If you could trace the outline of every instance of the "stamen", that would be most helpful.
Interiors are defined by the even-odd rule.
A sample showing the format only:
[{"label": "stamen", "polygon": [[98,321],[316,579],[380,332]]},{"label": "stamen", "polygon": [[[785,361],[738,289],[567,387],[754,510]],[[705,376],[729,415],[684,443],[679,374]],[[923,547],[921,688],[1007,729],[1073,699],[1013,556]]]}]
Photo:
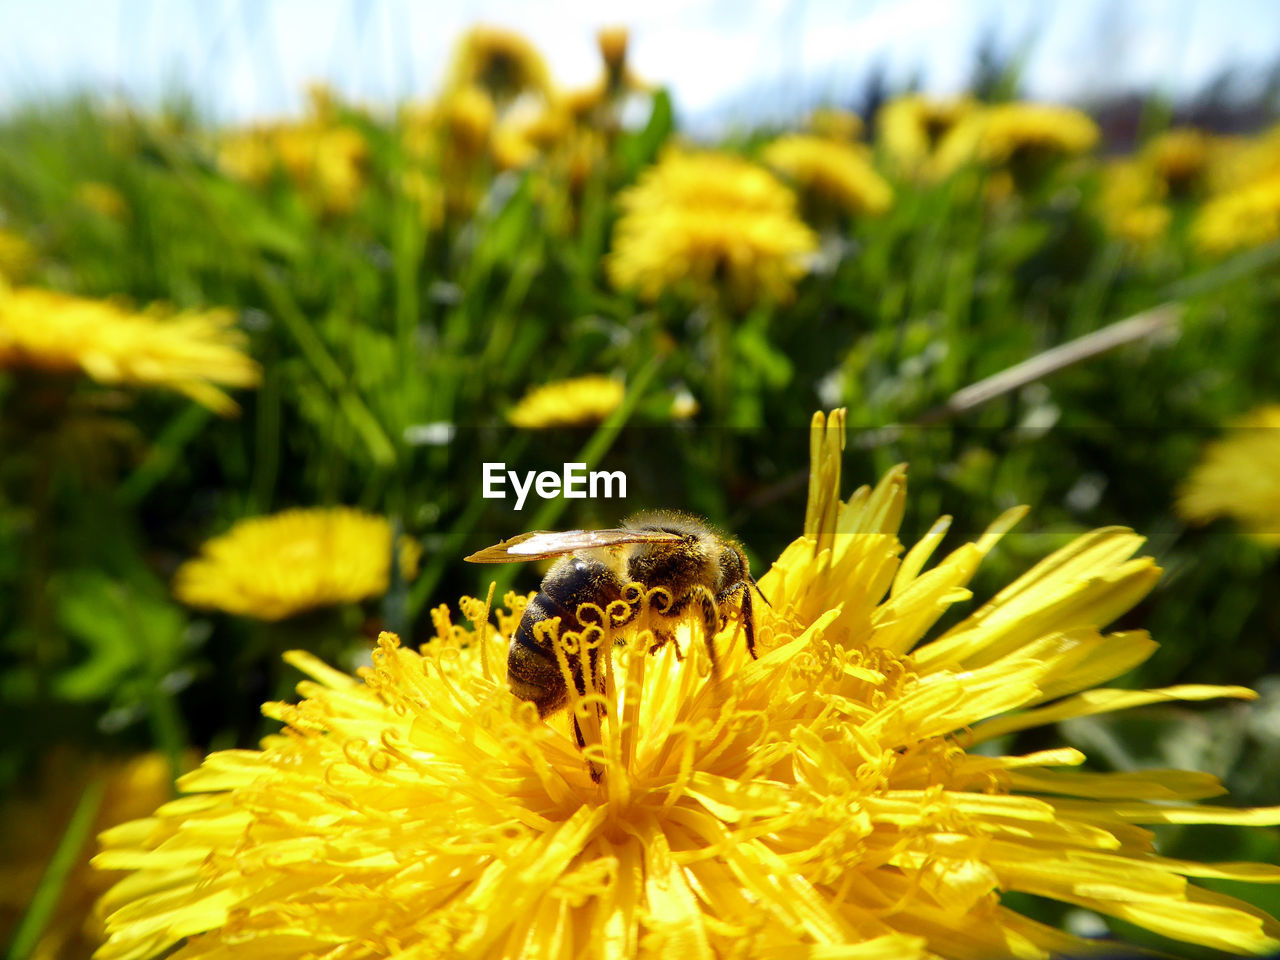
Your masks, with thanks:
[{"label": "stamen", "polygon": [[493,680],[489,662],[489,620],[493,597],[496,589],[496,581],[491,581],[487,595],[482,606],[475,598],[461,597],[460,608],[472,624],[475,641],[479,646],[482,676],[487,680]]},{"label": "stamen", "polygon": [[[627,650],[626,663],[627,671],[623,694],[620,755],[623,770],[632,771],[635,765],[636,737],[639,724],[640,704],[649,645],[653,642],[654,636],[650,624],[650,615],[653,597],[657,591],[648,591],[639,582],[631,582],[624,587],[622,593],[623,600],[629,605],[637,623],[636,634]],[[667,598],[667,607],[671,600],[669,592],[663,591]]]}]

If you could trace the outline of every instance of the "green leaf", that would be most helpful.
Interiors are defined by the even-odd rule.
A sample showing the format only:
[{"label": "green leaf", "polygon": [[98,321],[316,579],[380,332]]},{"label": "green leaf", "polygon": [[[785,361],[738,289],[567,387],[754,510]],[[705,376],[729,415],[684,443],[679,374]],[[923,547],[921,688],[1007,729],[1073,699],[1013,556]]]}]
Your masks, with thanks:
[{"label": "green leaf", "polygon": [[81,701],[107,698],[119,688],[123,681],[138,673],[160,678],[179,660],[185,623],[183,611],[170,601],[94,570],[80,570],[61,575],[56,583],[58,621],[62,628],[84,647],[85,660],[58,676],[54,690],[63,699]]},{"label": "green leaf", "polygon": [[633,180],[640,170],[654,162],[660,150],[674,132],[674,116],[670,98],[666,90],[658,90],[654,95],[649,121],[642,130],[624,135],[618,142],[618,153],[623,165],[626,181]]}]

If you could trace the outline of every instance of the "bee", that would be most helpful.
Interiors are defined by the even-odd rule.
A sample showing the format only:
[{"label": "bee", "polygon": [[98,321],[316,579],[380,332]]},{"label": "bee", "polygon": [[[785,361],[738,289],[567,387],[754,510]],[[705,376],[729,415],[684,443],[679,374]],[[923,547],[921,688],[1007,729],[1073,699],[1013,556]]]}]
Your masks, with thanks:
[{"label": "bee", "polygon": [[[534,627],[558,616],[563,629],[583,632],[588,626],[577,616],[581,604],[592,603],[606,611],[611,602],[622,600],[625,586],[636,581],[648,590],[661,587],[670,594],[670,602],[656,611],[665,620],[675,620],[691,610],[700,616],[713,672],[718,669],[713,637],[726,622],[736,603],[749,654],[756,657],[751,589],[769,604],[749,572],[747,559],[741,545],[697,517],[682,513],[661,511],[636,514],[616,529],[525,533],[465,557],[469,562],[502,563],[559,557],[541,583],[540,590],[527,606],[511,641],[508,656],[508,683],[514,696],[534,704],[541,718],[553,713],[568,703],[568,689],[550,641]],[[674,639],[674,624],[654,627],[653,652]],[[587,686],[580,663],[571,671],[579,695],[585,695]],[[593,688],[599,681],[595,675],[596,649],[589,654]],[[638,604],[631,604],[634,619]]]}]

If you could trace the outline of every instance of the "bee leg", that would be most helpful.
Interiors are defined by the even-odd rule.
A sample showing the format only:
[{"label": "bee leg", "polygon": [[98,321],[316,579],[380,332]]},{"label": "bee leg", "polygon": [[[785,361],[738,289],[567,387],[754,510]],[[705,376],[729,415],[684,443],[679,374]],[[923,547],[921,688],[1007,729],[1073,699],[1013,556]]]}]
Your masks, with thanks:
[{"label": "bee leg", "polygon": [[742,596],[740,608],[741,619],[743,623],[747,649],[753,659],[758,659],[755,644],[754,621],[752,599],[750,589],[751,585],[745,579],[730,585],[716,597],[717,605],[722,604],[730,598],[734,593],[741,592]]},{"label": "bee leg", "polygon": [[[576,715],[571,715],[571,724],[576,743],[580,751],[585,751],[586,747],[586,740],[578,719]],[[603,770],[594,762],[588,759],[587,764],[588,770],[592,780],[595,783],[600,783],[603,776]]]},{"label": "bee leg", "polygon": [[[604,685],[603,674],[598,668],[599,651],[593,648],[589,653],[588,669],[590,673],[590,684],[593,690],[600,695],[604,694]],[[570,715],[572,731],[579,750],[585,751],[587,744],[584,732],[575,710],[571,710]],[[603,771],[594,761],[587,760],[588,769],[593,782],[598,783],[602,781]],[[580,675],[575,678],[575,685],[580,696],[586,696],[586,677]],[[603,708],[598,703],[594,707],[597,717],[603,717]]]},{"label": "bee leg", "polygon": [[676,657],[678,661],[682,662],[684,658],[684,654],[675,642],[673,633],[659,629],[654,629],[653,633],[656,641],[649,647],[649,653],[653,654],[657,652],[669,643],[671,644],[675,652]]},{"label": "bee leg", "polygon": [[720,626],[720,612],[714,596],[704,587],[698,586],[676,600],[664,615],[671,617],[679,616],[692,602],[700,604],[704,638],[711,664],[712,676],[719,678],[718,658],[714,644],[714,638]]}]

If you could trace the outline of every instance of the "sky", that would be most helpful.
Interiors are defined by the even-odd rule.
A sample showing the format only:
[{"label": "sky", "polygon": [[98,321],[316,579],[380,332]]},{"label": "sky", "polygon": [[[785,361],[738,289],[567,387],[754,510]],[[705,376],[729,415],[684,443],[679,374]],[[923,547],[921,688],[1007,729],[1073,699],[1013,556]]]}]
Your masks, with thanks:
[{"label": "sky", "polygon": [[1065,102],[1116,89],[1137,88],[1177,97],[1194,91],[1227,65],[1236,69],[1244,85],[1256,79],[1280,57],[1280,3],[1270,0],[628,0],[602,5],[596,0],[484,0],[474,2],[386,0],[0,0],[0,108],[76,88],[123,95],[150,104],[178,86],[219,120],[235,122],[298,112],[306,83],[324,79],[351,98],[378,103],[428,95],[439,86],[454,38],[475,22],[507,26],[525,33],[546,55],[556,79],[566,87],[588,83],[599,73],[594,31],[607,23],[631,28],[631,61],[638,74],[670,89],[684,121],[749,119],[855,96],[870,69],[881,66],[895,87],[915,81],[934,93],[956,92],[964,88],[980,38],[993,35],[1002,49],[1025,52],[1024,88],[1031,97]]}]

